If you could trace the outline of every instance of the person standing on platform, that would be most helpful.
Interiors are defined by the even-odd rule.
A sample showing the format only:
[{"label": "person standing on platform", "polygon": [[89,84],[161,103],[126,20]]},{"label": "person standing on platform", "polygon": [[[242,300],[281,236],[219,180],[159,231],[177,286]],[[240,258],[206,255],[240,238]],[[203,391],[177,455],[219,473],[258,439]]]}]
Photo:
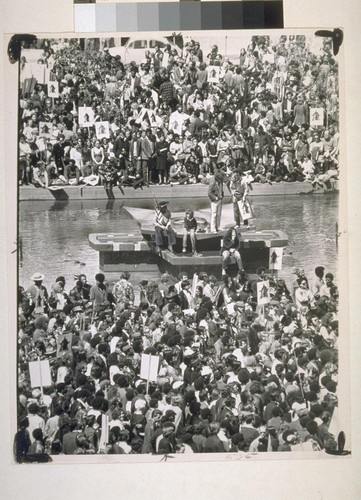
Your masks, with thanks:
[{"label": "person standing on platform", "polygon": [[160,248],[163,244],[163,238],[167,236],[168,242],[168,250],[172,253],[174,253],[173,248],[176,242],[176,235],[171,225],[171,214],[167,206],[169,202],[165,201],[160,202],[156,202],[155,207],[155,215],[153,223],[155,228],[155,232],[156,252],[158,253],[160,252]]},{"label": "person standing on platform", "polygon": [[[230,189],[232,196],[234,215],[235,227],[238,228],[241,226],[242,217],[241,216],[240,205],[245,203],[247,199],[247,183],[243,182],[240,174],[237,170],[231,175],[230,185]],[[248,225],[248,220],[244,220],[244,225]]]},{"label": "person standing on platform", "polygon": [[223,176],[221,172],[217,172],[214,177],[213,181],[210,185],[208,191],[208,197],[210,201],[211,206],[211,210],[210,231],[215,234],[219,232],[222,210],[222,202],[224,194],[223,189]]}]

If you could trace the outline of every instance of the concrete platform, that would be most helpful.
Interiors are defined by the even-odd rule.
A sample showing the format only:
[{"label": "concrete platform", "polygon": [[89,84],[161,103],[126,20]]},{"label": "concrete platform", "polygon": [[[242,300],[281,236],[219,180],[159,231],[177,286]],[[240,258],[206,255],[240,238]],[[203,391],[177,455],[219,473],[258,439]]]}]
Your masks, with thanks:
[{"label": "concrete platform", "polygon": [[[189,197],[192,198],[206,198],[209,186],[204,184],[182,185],[152,185],[137,189],[130,187],[123,187],[121,191],[117,186],[113,190],[114,198],[126,201],[137,199],[142,200],[152,200],[154,195],[158,199],[166,198],[181,199]],[[107,199],[107,194],[102,186],[72,186],[68,185],[54,191],[43,188],[37,188],[33,186],[19,186],[19,201],[60,200],[58,201],[77,200],[102,200]],[[253,183],[253,190],[250,196],[277,196],[299,194],[309,194],[315,191],[311,183],[307,182],[280,182],[271,184]],[[226,188],[225,193],[226,196],[225,201],[229,200],[230,196]]]}]

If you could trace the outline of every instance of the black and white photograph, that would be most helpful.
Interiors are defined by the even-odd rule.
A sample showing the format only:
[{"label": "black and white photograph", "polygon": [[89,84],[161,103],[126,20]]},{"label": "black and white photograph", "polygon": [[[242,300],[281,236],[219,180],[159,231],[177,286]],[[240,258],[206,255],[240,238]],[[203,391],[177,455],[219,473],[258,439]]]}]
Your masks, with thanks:
[{"label": "black and white photograph", "polygon": [[349,453],[351,437],[346,432],[350,407],[340,395],[341,378],[348,383],[349,373],[339,361],[340,352],[347,358],[348,346],[339,339],[349,338],[339,322],[340,191],[346,167],[341,149],[340,86],[342,51],[334,56],[332,38],[315,36],[314,31],[293,29],[258,34],[251,31],[131,34],[105,38],[39,38],[22,46],[18,95],[18,240],[17,412],[15,419],[14,451],[16,463],[72,460],[78,454],[85,461],[91,456],[117,455],[120,461],[150,458],[155,461],[184,456],[183,460],[214,459],[322,458]]}]

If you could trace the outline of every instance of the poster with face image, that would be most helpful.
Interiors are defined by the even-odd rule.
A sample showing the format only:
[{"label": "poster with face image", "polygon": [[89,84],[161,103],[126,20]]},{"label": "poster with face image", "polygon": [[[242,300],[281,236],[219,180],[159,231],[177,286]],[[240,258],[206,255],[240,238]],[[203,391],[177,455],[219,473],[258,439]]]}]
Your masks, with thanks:
[{"label": "poster with face image", "polygon": [[207,66],[206,69],[208,73],[208,82],[214,84],[218,84],[220,80],[220,76],[221,68],[218,66]]},{"label": "poster with face image", "polygon": [[107,140],[110,136],[109,122],[107,121],[103,121],[101,122],[96,122],[94,123],[96,132],[96,135],[97,139],[102,140],[100,139],[107,138]]},{"label": "poster with face image", "polygon": [[78,109],[78,120],[79,126],[84,127],[90,127],[94,125],[94,120],[95,114],[92,108],[84,106],[80,106]]},{"label": "poster with face image", "polygon": [[56,81],[50,81],[47,83],[48,97],[51,98],[58,98],[59,96],[59,83]]}]

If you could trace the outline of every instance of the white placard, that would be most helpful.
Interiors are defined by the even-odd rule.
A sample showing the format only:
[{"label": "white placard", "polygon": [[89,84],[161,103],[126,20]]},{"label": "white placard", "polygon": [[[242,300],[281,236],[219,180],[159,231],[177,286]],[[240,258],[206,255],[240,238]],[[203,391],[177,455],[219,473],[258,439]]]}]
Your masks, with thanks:
[{"label": "white placard", "polygon": [[107,445],[109,441],[109,419],[108,415],[104,414],[102,414],[101,419],[101,434],[99,442],[99,451],[104,453]]},{"label": "white placard", "polygon": [[32,388],[39,387],[47,387],[52,385],[52,382],[50,369],[49,360],[39,360],[37,361],[29,362],[29,369],[31,386]]},{"label": "white placard", "polygon": [[146,354],[142,354],[141,359],[140,378],[149,381],[156,381],[158,376],[159,362],[159,356],[154,356]]},{"label": "white placard", "polygon": [[199,274],[195,273],[193,275],[191,291],[192,296],[195,297],[196,289],[198,282],[198,275]]}]

